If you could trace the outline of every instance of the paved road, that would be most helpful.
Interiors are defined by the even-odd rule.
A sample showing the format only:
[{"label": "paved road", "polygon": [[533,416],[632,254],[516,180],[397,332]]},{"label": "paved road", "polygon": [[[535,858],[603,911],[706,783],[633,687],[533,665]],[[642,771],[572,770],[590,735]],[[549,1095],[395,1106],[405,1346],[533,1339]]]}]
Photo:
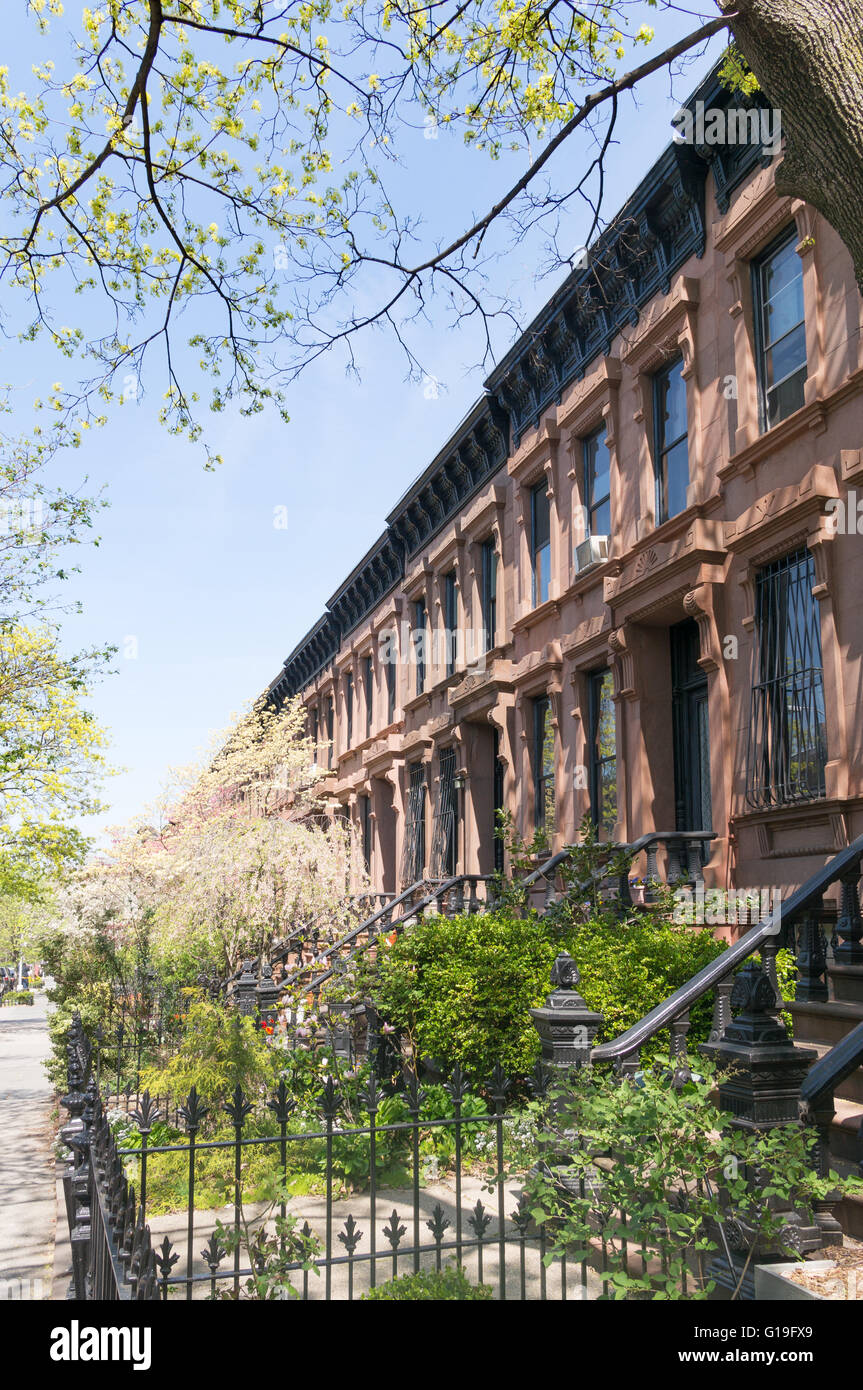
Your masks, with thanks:
[{"label": "paved road", "polygon": [[47,1299],[51,1296],[56,1210],[52,1115],[53,1094],[42,1064],[49,1052],[45,995],[37,995],[34,1005],[0,1008],[0,1299]]}]

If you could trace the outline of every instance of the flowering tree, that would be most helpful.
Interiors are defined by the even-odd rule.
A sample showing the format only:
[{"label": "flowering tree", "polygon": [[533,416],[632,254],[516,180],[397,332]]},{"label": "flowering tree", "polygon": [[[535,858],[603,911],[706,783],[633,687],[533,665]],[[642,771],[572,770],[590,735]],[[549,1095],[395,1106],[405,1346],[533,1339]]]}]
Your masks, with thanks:
[{"label": "flowering tree", "polygon": [[233,723],[228,732],[217,736],[202,761],[176,773],[159,815],[160,829],[146,832],[158,879],[155,925],[159,949],[167,954],[188,951],[218,968],[233,971],[246,954],[259,955],[298,926],[320,919],[339,920],[352,878],[357,878],[349,834],[343,824],[331,817],[321,793],[325,774],[315,767],[301,702],[295,699],[276,712],[260,701]]},{"label": "flowering tree", "polygon": [[280,817],[244,816],[224,811],[195,826],[182,828],[171,843],[171,869],[165,894],[156,919],[161,950],[191,947],[217,965],[232,972],[246,955],[258,956],[299,926],[319,920],[337,920],[348,892],[350,863],[349,842],[343,827],[336,822],[299,821]]},{"label": "flowering tree", "polygon": [[52,972],[60,982],[59,1003],[73,998],[76,1005],[89,1003],[94,1011],[92,1023],[110,1006],[111,989],[124,998],[126,1007],[134,1012],[139,1002],[146,1013],[152,982],[152,921],[164,889],[166,862],[156,833],[140,828],[133,832],[117,832],[110,847],[94,855],[81,867],[54,883],[45,907],[52,928],[45,950]]},{"label": "flowering tree", "polygon": [[40,878],[83,856],[87,842],[70,822],[74,815],[90,814],[101,809],[94,795],[94,782],[107,771],[102,754],[104,735],[82,703],[93,668],[93,653],[67,658],[59,652],[55,630],[46,625],[36,627],[0,621],[0,890],[24,896],[35,894]]},{"label": "flowering tree", "polygon": [[169,821],[181,821],[186,825],[221,814],[269,817],[279,812],[295,819],[320,810],[320,781],[327,775],[313,763],[313,746],[305,731],[305,711],[300,699],[287,702],[278,712],[261,700],[233,721],[229,729],[215,735],[202,759],[188,767],[174,772],[165,805]]},{"label": "flowering tree", "polygon": [[321,917],[338,917],[349,889],[352,868],[349,836],[343,825],[330,818],[320,792],[325,774],[315,766],[302,703],[296,698],[277,712],[259,700],[227,733],[216,738],[202,765],[183,771],[178,778],[179,797],[170,805],[164,842],[171,861],[168,887],[157,915],[163,945],[194,940],[224,967],[233,970],[245,954],[258,955],[298,926]]},{"label": "flowering tree", "polygon": [[[508,294],[490,294],[487,271],[536,227],[544,231],[551,268],[561,268],[573,254],[556,240],[570,208],[586,205],[588,243],[600,227],[605,154],[613,141],[621,100],[651,73],[700,52],[715,34],[733,42],[745,83],[758,83],[782,114],[787,144],[776,187],[816,206],[844,238],[863,284],[860,160],[863,101],[859,0],[714,0],[707,6],[650,0],[658,38],[632,0],[601,0],[584,8],[559,0],[433,0],[404,4],[319,0],[292,5],[259,0],[107,0],[65,16],[63,0],[21,0],[29,23],[26,82],[0,67],[0,272],[14,325],[25,339],[48,338],[65,361],[83,360],[90,373],[76,388],[54,383],[46,404],[60,429],[77,440],[106,402],[136,399],[155,359],[168,427],[199,437],[198,398],[218,412],[234,401],[248,415],[271,403],[285,413],[287,389],[306,365],[335,345],[352,361],[356,336],[375,325],[397,333],[412,372],[419,368],[411,327],[436,291],[457,319],[517,312]],[[418,128],[437,139],[463,142],[499,161],[496,194],[479,210],[454,200],[442,228],[402,195],[394,170]],[[96,318],[94,329],[62,321],[57,310],[84,288]],[[193,331],[185,340],[179,325],[190,300]]]},{"label": "flowering tree", "polygon": [[259,955],[298,926],[319,920],[337,923],[344,919],[346,897],[357,873],[349,832],[340,820],[332,818],[321,793],[324,774],[314,766],[300,700],[294,700],[277,713],[259,701],[216,738],[200,763],[176,772],[162,802],[148,818],[116,833],[113,845],[68,880],[57,897],[64,933],[108,936],[119,950],[152,929],[154,951],[166,963],[180,958],[231,973],[246,954]]}]

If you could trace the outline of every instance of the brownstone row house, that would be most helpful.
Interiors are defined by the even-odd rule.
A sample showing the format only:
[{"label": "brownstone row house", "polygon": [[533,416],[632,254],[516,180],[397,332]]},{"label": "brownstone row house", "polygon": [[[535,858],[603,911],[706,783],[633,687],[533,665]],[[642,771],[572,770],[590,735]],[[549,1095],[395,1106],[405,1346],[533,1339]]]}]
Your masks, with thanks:
[{"label": "brownstone row house", "polygon": [[[391,893],[424,876],[493,872],[503,853],[494,831],[496,810],[507,808],[523,836],[544,824],[554,850],[572,842],[587,811],[606,837],[629,842],[652,830],[712,830],[704,877],[717,887],[795,886],[863,828],[860,704],[863,554],[855,489],[863,487],[863,368],[860,301],[849,257],[835,233],[808,205],[775,192],[775,159],[749,139],[731,143],[670,143],[605,234],[489,376],[482,397],[393,509],[380,538],[335,591],[321,620],[294,648],[269,690],[272,701],[301,693],[334,801],[351,818],[375,888]],[[711,76],[689,102],[726,110],[731,99]]]}]

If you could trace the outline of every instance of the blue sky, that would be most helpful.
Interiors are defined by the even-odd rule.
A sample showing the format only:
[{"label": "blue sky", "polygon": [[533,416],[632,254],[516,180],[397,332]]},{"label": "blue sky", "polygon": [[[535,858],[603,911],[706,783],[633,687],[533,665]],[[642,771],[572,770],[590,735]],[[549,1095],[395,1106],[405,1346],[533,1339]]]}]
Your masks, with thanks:
[{"label": "blue sky", "polygon": [[[442,444],[482,389],[479,337],[472,329],[446,330],[444,306],[434,306],[415,339],[428,369],[441,383],[437,394],[405,379],[405,363],[395,342],[383,333],[370,333],[355,343],[362,380],[346,375],[343,360],[332,354],[317,361],[293,390],[287,427],[271,415],[245,420],[229,413],[215,421],[215,437],[225,463],[214,473],[203,470],[199,450],[166,434],[156,421],[158,388],[116,414],[109,424],[57,465],[67,485],[88,474],[91,487],[105,485],[110,506],[99,519],[100,546],[75,556],[83,568],[71,584],[85,611],[65,620],[65,641],[73,647],[113,641],[120,649],[116,672],[97,687],[89,704],[111,735],[111,759],[125,770],[105,787],[110,814],[82,827],[90,834],[133,817],[157,795],[169,766],[190,762],[236,711],[274,678],[285,656],[324,610],[326,600],[380,532],[387,512]],[[467,211],[482,211],[522,167],[465,150],[454,141],[424,139],[421,131],[404,141],[397,193],[442,230],[460,231]],[[622,105],[618,140],[607,161],[606,217],[619,206],[669,141],[671,116],[722,51],[718,41],[671,86],[666,72],[654,76]],[[30,400],[56,380],[73,376],[41,349],[24,351],[6,341],[0,373],[21,383],[16,427],[31,428]],[[525,242],[497,271],[520,297],[524,325],[563,278],[534,279],[542,247]],[[660,25],[656,45],[697,26],[690,16],[659,15],[645,5],[642,19]],[[581,216],[572,216],[569,240],[574,248],[585,234]],[[501,354],[513,338],[507,330],[496,345]],[[273,523],[280,507],[288,520],[284,530]],[[77,321],[88,328],[87,300]]]}]

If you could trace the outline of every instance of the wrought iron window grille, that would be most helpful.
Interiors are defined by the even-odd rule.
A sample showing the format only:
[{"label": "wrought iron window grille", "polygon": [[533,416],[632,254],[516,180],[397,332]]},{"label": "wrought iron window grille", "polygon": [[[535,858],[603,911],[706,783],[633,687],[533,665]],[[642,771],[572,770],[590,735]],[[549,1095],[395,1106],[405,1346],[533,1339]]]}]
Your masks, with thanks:
[{"label": "wrought iron window grille", "polygon": [[824,797],[827,746],[819,606],[812,592],[815,578],[813,557],[805,548],[772,562],[757,573],[752,678],[746,764],[746,803],[753,808],[777,806]]}]

